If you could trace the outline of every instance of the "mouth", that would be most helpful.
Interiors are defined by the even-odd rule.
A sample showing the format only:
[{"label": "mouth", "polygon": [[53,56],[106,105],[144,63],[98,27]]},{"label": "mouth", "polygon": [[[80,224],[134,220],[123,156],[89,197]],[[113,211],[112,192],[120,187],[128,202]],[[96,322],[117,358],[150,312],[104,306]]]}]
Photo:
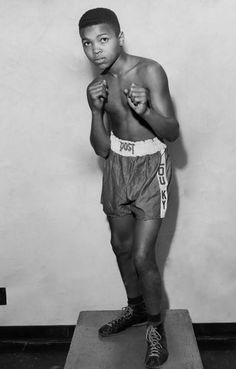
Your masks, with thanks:
[{"label": "mouth", "polygon": [[98,65],[103,64],[105,62],[105,58],[103,57],[101,58],[97,58],[93,60],[94,63]]}]

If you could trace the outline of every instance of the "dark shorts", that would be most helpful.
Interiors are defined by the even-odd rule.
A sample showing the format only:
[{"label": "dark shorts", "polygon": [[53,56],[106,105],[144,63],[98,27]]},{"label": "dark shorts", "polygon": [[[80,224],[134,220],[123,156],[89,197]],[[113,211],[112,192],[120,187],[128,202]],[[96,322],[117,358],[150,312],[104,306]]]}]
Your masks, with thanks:
[{"label": "dark shorts", "polygon": [[[157,139],[136,142],[121,140],[113,135],[111,136],[111,150],[109,156],[105,161],[104,168],[101,201],[105,213],[109,216],[118,217],[133,214],[137,219],[146,220],[160,218],[164,218],[167,208],[169,183],[171,178],[171,162],[165,145]],[[155,140],[155,145],[152,144]],[[158,151],[151,153],[156,150]]]}]

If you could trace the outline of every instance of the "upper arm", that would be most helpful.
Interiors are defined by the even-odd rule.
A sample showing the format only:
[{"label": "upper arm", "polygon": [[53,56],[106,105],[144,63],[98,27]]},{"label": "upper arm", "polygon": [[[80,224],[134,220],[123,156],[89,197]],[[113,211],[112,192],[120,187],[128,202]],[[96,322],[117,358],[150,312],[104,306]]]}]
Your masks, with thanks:
[{"label": "upper arm", "polygon": [[152,63],[147,67],[146,76],[145,77],[150,96],[150,100],[149,101],[152,108],[161,114],[166,117],[174,117],[174,111],[172,101],[170,95],[167,76],[163,68],[157,63]]}]

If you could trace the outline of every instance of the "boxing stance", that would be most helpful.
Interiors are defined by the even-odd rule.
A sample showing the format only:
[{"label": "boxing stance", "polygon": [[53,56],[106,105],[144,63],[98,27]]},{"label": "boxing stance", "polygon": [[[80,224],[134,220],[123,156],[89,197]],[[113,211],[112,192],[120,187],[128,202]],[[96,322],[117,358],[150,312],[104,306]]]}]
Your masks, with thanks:
[{"label": "boxing stance", "polygon": [[155,246],[159,230],[167,209],[169,185],[171,177],[171,163],[167,148],[166,141],[174,141],[179,135],[179,125],[174,113],[169,91],[167,76],[160,64],[153,60],[128,54],[123,49],[125,35],[121,31],[118,19],[114,12],[105,8],[96,8],[87,11],[79,20],[79,29],[84,51],[89,60],[101,71],[87,88],[87,97],[92,116],[90,140],[96,154],[104,158],[104,166],[101,202],[109,222],[111,233],[111,243],[127,295],[128,304],[118,317],[99,328],[99,336],[106,337],[132,326],[147,323],[146,338],[147,342],[146,367],[151,369],[158,368],[167,360],[168,353],[161,311],[161,299],[162,283],[155,256]]}]

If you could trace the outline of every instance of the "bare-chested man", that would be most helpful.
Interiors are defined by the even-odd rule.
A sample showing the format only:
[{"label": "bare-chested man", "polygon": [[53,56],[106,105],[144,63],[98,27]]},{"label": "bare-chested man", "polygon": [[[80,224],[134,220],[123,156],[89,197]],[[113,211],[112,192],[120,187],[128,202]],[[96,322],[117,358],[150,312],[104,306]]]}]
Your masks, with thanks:
[{"label": "bare-chested man", "polygon": [[88,102],[92,113],[91,143],[97,155],[105,158],[101,201],[109,222],[111,231],[111,244],[116,257],[128,300],[128,306],[124,308],[119,316],[99,329],[99,335],[105,337],[119,332],[131,326],[147,323],[146,338],[147,342],[146,367],[151,369],[158,368],[167,360],[168,353],[161,312],[161,296],[162,284],[155,257],[155,245],[162,220],[165,216],[168,200],[168,187],[171,176],[171,165],[165,141],[174,141],[179,135],[179,125],[174,113],[169,91],[167,77],[162,67],[156,61],[128,54],[123,50],[124,36],[115,13],[105,8],[96,8],[87,11],[79,20],[79,29],[84,51],[89,60],[101,70],[99,76],[90,83],[87,89]]}]

